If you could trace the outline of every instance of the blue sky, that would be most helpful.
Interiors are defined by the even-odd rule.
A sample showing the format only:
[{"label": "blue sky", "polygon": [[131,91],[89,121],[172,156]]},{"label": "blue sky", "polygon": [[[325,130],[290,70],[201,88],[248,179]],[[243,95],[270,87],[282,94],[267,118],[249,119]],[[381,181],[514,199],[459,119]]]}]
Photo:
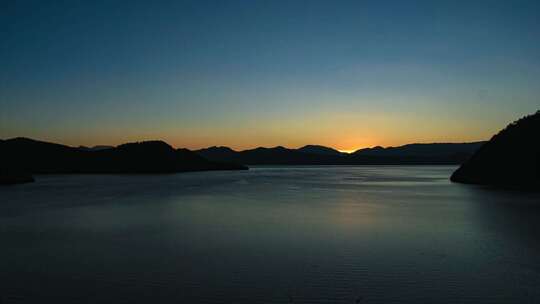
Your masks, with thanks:
[{"label": "blue sky", "polygon": [[511,121],[540,108],[540,3],[533,1],[247,1],[38,1],[3,1],[0,6],[0,138],[23,136],[75,145],[112,144],[145,139],[163,139],[178,147],[198,148],[213,145],[225,145],[237,148],[283,145],[293,147],[315,143],[347,150],[376,145],[396,145],[412,142],[461,141],[484,140]]}]

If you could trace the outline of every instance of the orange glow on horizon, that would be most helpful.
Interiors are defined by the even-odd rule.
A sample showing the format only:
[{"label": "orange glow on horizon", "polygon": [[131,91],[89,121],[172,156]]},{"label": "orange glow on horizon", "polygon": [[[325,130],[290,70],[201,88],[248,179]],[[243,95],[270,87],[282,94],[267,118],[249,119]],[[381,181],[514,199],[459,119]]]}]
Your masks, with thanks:
[{"label": "orange glow on horizon", "polygon": [[220,128],[205,124],[189,126],[173,123],[160,125],[159,128],[139,127],[131,125],[111,128],[105,132],[101,129],[88,129],[83,132],[60,132],[52,133],[45,129],[27,130],[23,132],[7,132],[1,138],[20,136],[73,146],[118,145],[124,143],[151,140],[162,140],[174,147],[196,150],[213,146],[225,146],[237,151],[252,149],[259,147],[272,147],[281,146],[292,149],[296,149],[306,145],[319,145],[329,147],[342,152],[350,153],[364,148],[398,146],[414,143],[469,142],[489,139],[503,125],[495,119],[484,125],[475,125],[455,124],[454,120],[440,116],[435,118],[428,116],[419,117],[411,114],[403,113],[399,115],[391,113],[368,114],[332,112],[327,112],[303,116],[301,120],[295,116],[282,118],[278,120],[271,117],[259,117],[235,122]]}]

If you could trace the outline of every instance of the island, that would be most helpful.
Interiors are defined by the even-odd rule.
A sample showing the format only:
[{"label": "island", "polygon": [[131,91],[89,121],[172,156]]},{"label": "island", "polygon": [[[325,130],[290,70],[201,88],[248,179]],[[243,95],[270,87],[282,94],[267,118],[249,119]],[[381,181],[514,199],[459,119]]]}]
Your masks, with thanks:
[{"label": "island", "polygon": [[510,124],[494,136],[477,151],[469,160],[464,163],[455,171],[451,177],[451,181],[460,183],[489,185],[501,187],[525,189],[540,190],[540,143],[539,139],[540,131],[540,110],[534,114],[522,118]]},{"label": "island", "polygon": [[[0,169],[2,173],[0,180],[4,184],[9,184],[32,181],[31,174],[58,174],[81,173],[171,173],[195,171],[222,170],[247,170],[246,166],[227,162],[211,161],[186,149],[176,149],[162,141],[147,141],[123,144],[116,147],[105,147],[98,149],[84,149],[19,137],[0,141]],[[19,172],[28,172],[24,174]]]}]

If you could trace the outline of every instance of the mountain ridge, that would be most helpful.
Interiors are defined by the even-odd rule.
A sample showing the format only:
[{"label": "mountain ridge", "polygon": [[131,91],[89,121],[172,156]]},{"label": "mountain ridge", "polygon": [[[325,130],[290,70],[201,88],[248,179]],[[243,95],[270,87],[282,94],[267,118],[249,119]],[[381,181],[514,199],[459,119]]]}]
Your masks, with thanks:
[{"label": "mountain ridge", "polygon": [[454,182],[497,186],[501,187],[518,188],[540,189],[540,142],[537,135],[540,134],[540,110],[535,113],[521,118],[511,123],[496,134],[484,145],[466,162],[459,167],[452,175],[450,179]]},{"label": "mountain ridge", "polygon": [[464,161],[485,142],[484,141],[465,143],[421,143],[409,144],[401,146],[384,148],[379,146],[371,148],[361,149],[351,153],[340,152],[332,148],[318,145],[309,145],[296,149],[287,148],[280,146],[272,148],[260,147],[240,151],[236,151],[228,147],[211,147],[193,151],[211,160],[230,161],[250,165],[333,165],[355,165],[378,164],[460,164]]},{"label": "mountain ridge", "polygon": [[230,163],[207,160],[203,157],[186,149],[176,149],[164,142],[158,140],[128,143],[111,148],[94,150],[82,150],[77,147],[71,147],[60,144],[18,137],[13,139],[0,140],[0,170],[13,173],[9,176],[14,176],[22,172],[33,174],[68,173],[170,173],[194,171],[219,170],[230,170],[247,169],[247,167]]}]

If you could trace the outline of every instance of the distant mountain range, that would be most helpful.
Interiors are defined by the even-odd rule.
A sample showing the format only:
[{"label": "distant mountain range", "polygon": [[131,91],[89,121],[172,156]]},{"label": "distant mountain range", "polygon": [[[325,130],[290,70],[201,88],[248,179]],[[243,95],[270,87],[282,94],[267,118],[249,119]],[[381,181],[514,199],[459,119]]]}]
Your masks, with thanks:
[{"label": "distant mountain range", "polygon": [[248,169],[245,166],[222,162],[208,160],[201,156],[186,149],[175,149],[163,141],[152,141],[124,144],[117,147],[103,147],[96,149],[75,148],[63,145],[39,141],[26,138],[16,138],[5,140],[0,140],[0,180],[4,183],[21,180],[21,176],[38,173],[167,173],[191,171],[216,170],[227,170]]},{"label": "distant mountain range", "polygon": [[412,144],[396,147],[377,147],[358,150],[352,153],[342,153],[332,148],[316,145],[309,145],[296,149],[290,149],[280,146],[272,148],[258,148],[241,151],[236,151],[226,147],[212,147],[194,151],[196,153],[210,160],[238,163],[249,165],[371,165],[386,164],[390,165],[407,164],[413,165],[426,164],[461,164],[466,160],[486,142],[473,142],[471,143],[446,143]]},{"label": "distant mountain range", "polygon": [[209,170],[227,170],[248,169],[243,165],[416,165],[439,164],[460,164],[467,160],[485,142],[414,144],[388,148],[378,147],[358,150],[352,153],[343,153],[332,148],[316,145],[308,145],[295,150],[283,147],[265,148],[261,147],[249,150],[235,151],[227,147],[212,147],[195,151],[184,149],[175,149],[163,141],[150,141],[124,144],[116,147],[105,146],[85,147],[72,147],[25,138],[15,138],[0,141],[0,183],[15,183],[33,181],[30,174],[51,173],[166,173]]},{"label": "distant mountain range", "polygon": [[526,188],[540,190],[540,110],[534,114],[522,118],[509,125],[504,129],[494,136],[484,145],[466,162],[457,170],[451,175],[451,180],[455,182],[489,185],[516,188]]}]

